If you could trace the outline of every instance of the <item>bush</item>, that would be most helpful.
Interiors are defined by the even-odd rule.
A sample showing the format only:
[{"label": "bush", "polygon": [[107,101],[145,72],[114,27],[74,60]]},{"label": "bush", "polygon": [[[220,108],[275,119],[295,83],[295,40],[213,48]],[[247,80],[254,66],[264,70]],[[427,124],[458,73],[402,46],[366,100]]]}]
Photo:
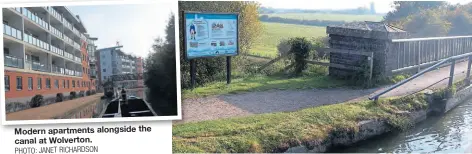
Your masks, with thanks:
[{"label": "bush", "polygon": [[40,106],[44,103],[43,96],[38,94],[34,96],[29,103],[29,104],[31,108],[35,108]]},{"label": "bush", "polygon": [[19,102],[10,102],[12,103],[7,103],[6,106],[5,111],[6,109],[6,113],[14,112],[24,110],[28,108],[29,108],[26,104]]},{"label": "bush", "polygon": [[84,91],[80,91],[78,95],[80,97],[84,97],[85,96],[85,92]]},{"label": "bush", "polygon": [[60,102],[64,101],[64,97],[63,93],[58,93],[56,94],[56,98],[55,102]]},{"label": "bush", "polygon": [[109,98],[112,98],[114,94],[112,91],[109,91],[105,93],[105,96]]},{"label": "bush", "polygon": [[86,91],[86,96],[90,96],[91,95],[91,91],[87,90],[89,91]]},{"label": "bush", "polygon": [[312,49],[312,45],[310,41],[303,37],[298,37],[294,38],[291,38],[289,41],[291,46],[290,51],[292,54],[293,52],[294,68],[295,68],[294,71],[295,75],[300,75],[304,69],[305,70],[307,68],[307,64],[305,60],[308,58]]},{"label": "bush", "polygon": [[77,97],[77,93],[74,91],[70,92],[70,96],[69,94],[70,100],[77,98],[75,97]]},{"label": "bush", "polygon": [[282,39],[277,46],[277,50],[279,55],[284,55],[288,53],[289,51],[290,53],[291,45],[290,43],[289,40],[286,39]]}]

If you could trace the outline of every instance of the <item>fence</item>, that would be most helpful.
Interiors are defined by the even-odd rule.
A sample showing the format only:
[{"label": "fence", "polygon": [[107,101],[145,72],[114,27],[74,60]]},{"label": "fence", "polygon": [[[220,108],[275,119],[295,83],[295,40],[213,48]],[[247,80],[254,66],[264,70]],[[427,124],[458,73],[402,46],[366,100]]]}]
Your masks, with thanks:
[{"label": "fence", "polygon": [[392,58],[393,60],[389,65],[391,69],[392,73],[398,73],[415,70],[419,72],[421,68],[425,68],[443,60],[450,57],[459,55],[471,52],[472,42],[472,36],[456,36],[452,37],[439,37],[423,38],[401,39],[393,39],[388,49],[392,55],[386,58]]},{"label": "fence", "polygon": [[[369,85],[371,81],[373,73],[373,59],[374,57],[373,52],[358,51],[350,50],[335,49],[329,48],[315,48],[316,52],[328,54],[331,53],[336,53],[350,55],[356,55],[365,57],[366,60],[364,64],[358,64],[357,66],[353,65],[348,65],[340,63],[329,62],[325,62],[312,60],[304,60],[309,64],[325,66],[342,69],[357,71],[367,71],[366,73],[368,74],[367,79]],[[287,53],[276,58],[261,66],[258,70],[260,71],[264,69],[278,61],[283,59],[289,56],[292,53]],[[284,69],[286,69],[293,66],[293,64],[288,66]],[[365,69],[362,65],[366,66]]]}]

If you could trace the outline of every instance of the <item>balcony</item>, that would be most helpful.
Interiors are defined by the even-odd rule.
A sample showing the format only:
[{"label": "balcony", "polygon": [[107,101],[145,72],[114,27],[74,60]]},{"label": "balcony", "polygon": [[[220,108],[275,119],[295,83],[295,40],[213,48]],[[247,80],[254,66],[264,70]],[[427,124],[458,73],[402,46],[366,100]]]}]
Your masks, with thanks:
[{"label": "balcony", "polygon": [[71,45],[75,44],[74,43],[74,41],[65,35],[63,35],[63,37],[65,41],[66,42],[70,44]]},{"label": "balcony", "polygon": [[19,13],[21,14],[23,12],[21,10],[23,9],[20,7],[14,7],[13,9]]},{"label": "balcony", "polygon": [[64,68],[56,66],[53,65],[52,68],[52,72],[58,74],[63,74],[64,76],[65,72]]},{"label": "balcony", "polygon": [[4,24],[4,34],[8,35],[9,36],[13,37],[17,39],[22,40],[22,33],[21,31],[9,26]]},{"label": "balcony", "polygon": [[64,70],[64,74],[67,75],[74,76],[75,72],[74,74],[75,71],[68,69],[65,68]]},{"label": "balcony", "polygon": [[76,28],[72,27],[72,29],[73,33],[77,35],[79,37],[81,37],[81,34],[80,33]]},{"label": "balcony", "polygon": [[37,16],[33,13],[27,9],[26,8],[22,8],[22,14],[32,21],[36,23],[42,27],[42,28],[47,29],[49,28],[49,24],[42,19]]},{"label": "balcony", "polygon": [[63,18],[61,14],[59,14],[56,10],[51,7],[47,6],[49,7],[46,7],[48,11],[49,11],[52,16],[53,16],[58,20],[62,22]]},{"label": "balcony", "polygon": [[81,61],[82,60],[78,57],[76,56],[75,55],[73,60],[80,63]]},{"label": "balcony", "polygon": [[72,24],[71,24],[65,19],[61,20],[63,21],[65,27],[68,27],[72,32],[73,27]]},{"label": "balcony", "polygon": [[52,33],[58,37],[62,39],[63,39],[63,35],[62,32],[61,32],[52,26],[50,26],[50,32]]},{"label": "balcony", "polygon": [[4,66],[18,68],[23,68],[23,60],[22,58],[18,58],[11,56],[7,55],[4,55]]},{"label": "balcony", "polygon": [[32,35],[26,34],[24,34],[23,41],[27,42],[28,43],[43,49],[49,51],[50,47],[49,44],[41,40],[31,36]]},{"label": "balcony", "polygon": [[78,71],[75,71],[75,76],[82,77],[83,73]]},{"label": "balcony", "polygon": [[70,53],[66,52],[64,52],[64,57],[68,58],[69,59],[74,60],[74,56]]},{"label": "balcony", "polygon": [[80,50],[80,45],[74,41],[73,40],[73,45],[76,49]]},{"label": "balcony", "polygon": [[59,48],[52,45],[51,46],[51,52],[55,53],[59,55],[64,56],[64,52],[61,48],[60,50]]},{"label": "balcony", "polygon": [[[80,34],[80,38],[83,40],[87,40],[86,36],[82,34]],[[88,44],[90,44],[89,42]]]},{"label": "balcony", "polygon": [[30,65],[32,70],[44,72],[49,72],[47,68],[47,65],[39,62],[30,61],[26,61],[27,65]]}]

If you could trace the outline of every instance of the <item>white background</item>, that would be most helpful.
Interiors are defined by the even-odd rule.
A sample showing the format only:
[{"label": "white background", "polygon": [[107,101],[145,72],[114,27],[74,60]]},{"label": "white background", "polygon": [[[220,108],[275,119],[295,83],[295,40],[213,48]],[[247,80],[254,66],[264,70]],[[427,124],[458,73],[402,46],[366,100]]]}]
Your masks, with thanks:
[{"label": "white background", "polygon": [[172,130],[171,121],[157,121],[155,122],[148,121],[144,122],[129,122],[99,123],[86,123],[64,124],[31,125],[0,126],[0,153],[5,154],[14,154],[15,147],[36,147],[40,147],[55,146],[50,144],[46,145],[39,144],[33,145],[18,145],[14,144],[15,139],[20,138],[30,138],[34,136],[39,138],[50,137],[50,135],[33,135],[29,136],[21,135],[14,135],[14,128],[19,127],[24,129],[35,128],[39,129],[64,128],[101,127],[101,126],[108,127],[121,127],[125,125],[134,125],[136,128],[140,125],[144,125],[152,127],[152,131],[144,133],[139,132],[133,133],[107,134],[100,134],[96,133],[92,134],[82,134],[60,135],[55,135],[58,137],[68,137],[72,138],[77,136],[82,137],[90,137],[93,143],[81,144],[55,144],[58,145],[64,145],[75,146],[77,145],[98,146],[98,150],[99,154],[131,154],[160,153],[158,154],[172,153]]},{"label": "white background", "polygon": [[[75,128],[92,127],[97,128],[102,126],[107,127],[119,127],[132,125],[138,129],[138,125],[144,125],[152,128],[151,132],[122,133],[117,135],[115,134],[100,134],[96,133],[92,134],[82,134],[60,135],[55,135],[58,137],[89,137],[93,143],[87,144],[74,144],[69,146],[84,145],[98,146],[98,150],[100,154],[116,154],[127,153],[131,154],[152,153],[172,153],[172,121],[148,121],[134,122],[126,120],[126,122],[105,122],[107,119],[99,119],[104,122],[94,121],[94,123],[77,123],[69,124],[65,123],[47,124],[9,125],[0,125],[0,154],[14,154],[15,147],[26,147],[24,146],[34,147],[55,146],[53,145],[42,145],[38,144],[34,145],[18,145],[14,144],[15,139],[35,137],[39,138],[50,137],[49,135],[19,136],[14,134],[14,128],[21,128],[26,129],[33,128],[40,129],[63,128]],[[50,5],[52,0],[0,0],[0,7],[13,4],[29,4],[32,2],[48,2],[47,5]],[[80,1],[97,2],[97,0],[55,0],[55,2],[76,2]],[[4,102],[4,91],[0,90],[0,101]],[[0,65],[0,76],[4,76],[3,65]],[[178,81],[180,81],[179,68],[177,72]],[[0,80],[0,86],[3,90],[3,80]],[[0,112],[0,119],[3,119],[4,113]],[[177,8],[177,0],[167,0],[174,2]],[[176,119],[180,119],[180,115],[181,111],[179,109],[179,115]],[[175,50],[179,51],[179,46],[177,46]],[[3,64],[3,55],[0,60]],[[176,41],[178,38],[178,33],[176,33]],[[72,120],[69,122],[81,122]],[[179,82],[176,86],[181,87]],[[99,0],[102,2],[110,0]],[[178,92],[180,98],[180,89]],[[134,0],[126,0],[130,2]],[[176,19],[178,22],[178,18],[176,15]],[[176,31],[178,31],[178,27],[176,27]],[[180,108],[180,101],[178,107]]]}]

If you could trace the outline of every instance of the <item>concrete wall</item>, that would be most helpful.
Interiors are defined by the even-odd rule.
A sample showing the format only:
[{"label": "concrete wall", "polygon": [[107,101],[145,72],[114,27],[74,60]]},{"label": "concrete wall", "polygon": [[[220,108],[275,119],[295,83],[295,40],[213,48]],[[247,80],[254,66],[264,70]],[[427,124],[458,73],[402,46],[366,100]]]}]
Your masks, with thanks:
[{"label": "concrete wall", "polygon": [[[315,141],[310,143],[309,147],[303,146],[298,146],[289,148],[286,152],[291,153],[313,153],[326,152],[333,148],[341,146],[349,146],[360,141],[365,140],[383,134],[391,132],[393,130],[386,120],[368,120],[364,121],[360,121],[358,124],[359,131],[356,133],[346,133],[343,135],[338,135],[334,137],[329,137],[324,141]],[[437,112],[446,113],[460,104],[472,98],[472,85],[465,88],[456,92],[452,98],[446,99],[444,101],[440,101],[434,100],[431,92],[426,93],[426,99],[429,105],[428,109],[416,111],[414,112],[406,113],[409,117],[415,124],[420,122],[426,119],[431,112]],[[354,134],[352,136],[347,134]]]}]

